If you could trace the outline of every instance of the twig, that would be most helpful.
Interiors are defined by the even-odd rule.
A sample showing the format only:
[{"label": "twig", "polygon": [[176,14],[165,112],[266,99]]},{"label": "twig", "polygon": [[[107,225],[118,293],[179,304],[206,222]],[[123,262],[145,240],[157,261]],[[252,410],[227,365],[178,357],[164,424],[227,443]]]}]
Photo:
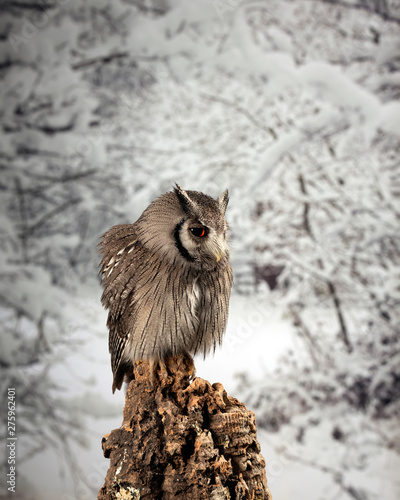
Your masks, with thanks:
[{"label": "twig", "polygon": [[27,213],[25,199],[25,194],[21,184],[20,180],[17,176],[15,179],[15,188],[17,196],[18,202],[19,211],[21,227],[20,237],[22,254],[22,259],[25,264],[28,260],[28,246],[27,241],[29,232],[27,229]]},{"label": "twig", "polygon": [[278,139],[275,131],[270,127],[266,127],[255,118],[246,108],[226,99],[222,97],[202,92],[198,94],[205,99],[223,104],[223,105],[231,107],[244,116],[254,125],[258,128],[270,134],[274,140]]},{"label": "twig", "polygon": [[129,52],[125,51],[120,53],[111,54],[90,59],[88,59],[72,65],[71,68],[73,70],[79,70],[93,65],[98,63],[102,63],[103,64],[108,63],[116,59],[119,59],[124,58],[129,56]]},{"label": "twig", "polygon": [[79,198],[75,199],[69,200],[59,206],[48,212],[44,215],[35,223],[28,227],[27,228],[27,232],[30,234],[34,233],[41,226],[50,219],[56,215],[62,212],[66,209],[71,205],[79,204],[82,200]]}]

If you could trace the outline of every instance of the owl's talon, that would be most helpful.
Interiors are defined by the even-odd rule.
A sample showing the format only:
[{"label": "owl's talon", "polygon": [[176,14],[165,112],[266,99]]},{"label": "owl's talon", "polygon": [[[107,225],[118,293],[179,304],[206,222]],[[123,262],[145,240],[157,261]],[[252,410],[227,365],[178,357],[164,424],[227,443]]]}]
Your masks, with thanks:
[{"label": "owl's talon", "polygon": [[159,361],[159,364],[158,362],[160,369],[161,377],[164,381],[165,380],[168,378],[169,374],[167,367],[164,361]]},{"label": "owl's talon", "polygon": [[155,387],[155,385],[156,379],[164,381],[169,377],[169,373],[165,362],[160,360],[161,361],[152,360],[149,362],[150,368],[150,381],[153,388]]},{"label": "owl's talon", "polygon": [[191,355],[187,354],[186,357],[187,364],[188,366],[187,370],[189,374],[189,380],[191,381],[195,378],[196,370],[193,357]]},{"label": "owl's talon", "polygon": [[150,373],[150,383],[152,388],[154,389],[155,385],[156,375],[157,367],[157,363],[155,360],[151,360],[149,363]]}]

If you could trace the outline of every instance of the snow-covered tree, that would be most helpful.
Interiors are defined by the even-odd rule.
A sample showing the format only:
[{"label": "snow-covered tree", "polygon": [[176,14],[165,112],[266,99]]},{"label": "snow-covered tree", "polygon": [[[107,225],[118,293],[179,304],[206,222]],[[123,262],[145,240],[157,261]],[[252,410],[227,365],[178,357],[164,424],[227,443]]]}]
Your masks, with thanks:
[{"label": "snow-covered tree", "polygon": [[[82,412],[82,397],[68,397],[53,373],[85,340],[80,333],[89,331],[100,308],[90,297],[99,296],[96,247],[100,234],[113,224],[134,221],[150,201],[175,183],[217,196],[227,187],[230,193],[229,217],[236,293],[265,294],[265,280],[274,285],[273,300],[283,306],[300,337],[299,352],[283,361],[279,378],[248,383],[244,390],[255,406],[261,426],[304,445],[306,459],[317,468],[329,468],[311,444],[322,436],[334,436],[328,445],[368,452],[362,432],[351,432],[361,422],[378,448],[399,449],[392,422],[398,413],[399,275],[399,107],[398,42],[400,15],[396,2],[269,1],[211,1],[51,0],[44,2],[4,3],[0,20],[1,170],[1,311],[4,333],[1,337],[2,390],[11,385],[18,387],[21,432],[33,436],[28,454],[49,445],[69,453],[68,438],[81,440],[84,428],[76,425]],[[354,498],[351,479],[344,476],[339,457],[330,469],[341,489]],[[339,419],[349,408],[356,413],[348,420]]]}]

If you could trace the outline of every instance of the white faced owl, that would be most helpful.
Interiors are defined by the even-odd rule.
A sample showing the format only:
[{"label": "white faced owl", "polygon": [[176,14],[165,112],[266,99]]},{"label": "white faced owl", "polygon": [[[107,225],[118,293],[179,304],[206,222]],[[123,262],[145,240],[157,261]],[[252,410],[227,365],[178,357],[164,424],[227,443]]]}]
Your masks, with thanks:
[{"label": "white faced owl", "polygon": [[227,321],[230,295],[233,278],[229,258],[229,250],[227,238],[228,227],[225,217],[228,200],[228,191],[224,192],[218,200],[200,192],[184,190],[177,184],[173,191],[165,193],[151,203],[135,223],[115,226],[103,235],[100,245],[102,282],[104,287],[102,303],[108,310],[109,346],[113,376],[113,391],[120,388],[125,377],[128,381],[135,361],[163,362],[170,356],[185,354],[207,353],[221,343]]}]

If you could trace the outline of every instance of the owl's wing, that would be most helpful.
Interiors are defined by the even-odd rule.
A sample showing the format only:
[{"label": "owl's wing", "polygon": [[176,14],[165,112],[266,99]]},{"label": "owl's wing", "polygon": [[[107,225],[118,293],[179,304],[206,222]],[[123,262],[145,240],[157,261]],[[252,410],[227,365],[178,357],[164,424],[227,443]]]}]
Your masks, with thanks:
[{"label": "owl's wing", "polygon": [[101,300],[105,308],[109,309],[107,324],[109,331],[109,351],[111,355],[111,363],[114,376],[113,392],[121,387],[123,379],[128,367],[123,360],[125,347],[129,333],[129,329],[126,319],[129,313],[128,308],[135,291],[137,270],[135,265],[137,261],[136,256],[141,246],[138,242],[134,224],[115,226],[103,235],[99,248],[102,257],[100,265],[100,271],[104,288]]}]

